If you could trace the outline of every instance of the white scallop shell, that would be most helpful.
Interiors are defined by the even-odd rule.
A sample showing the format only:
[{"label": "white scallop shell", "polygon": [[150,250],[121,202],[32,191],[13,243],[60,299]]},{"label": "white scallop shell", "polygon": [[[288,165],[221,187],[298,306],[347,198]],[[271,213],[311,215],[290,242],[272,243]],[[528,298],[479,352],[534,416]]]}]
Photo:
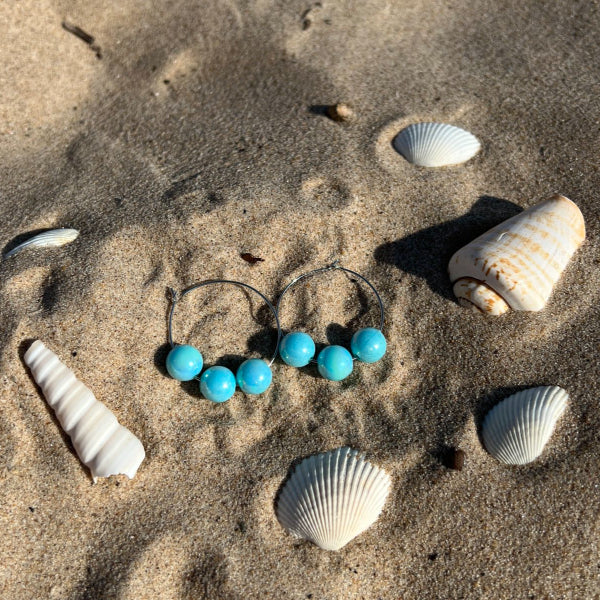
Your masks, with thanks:
[{"label": "white scallop shell", "polygon": [[32,237],[12,249],[4,255],[4,259],[16,254],[29,247],[58,247],[74,241],[79,236],[79,231],[74,229],[62,228],[46,231]]},{"label": "white scallop shell", "polygon": [[471,303],[482,311],[491,314],[501,314],[510,308],[522,311],[539,311],[544,307],[555,285],[572,256],[585,239],[585,224],[580,210],[572,201],[558,194],[505,221],[477,238],[452,256],[448,268],[451,281],[455,282],[454,293],[461,300]]},{"label": "white scallop shell", "polygon": [[321,548],[328,550],[338,550],[374,523],[380,514],[391,486],[390,477],[381,469],[370,464],[355,450],[345,447],[333,451],[311,456],[298,465],[280,493],[276,509],[277,517],[281,524],[294,535],[311,541]]},{"label": "white scallop shell", "polygon": [[395,149],[413,164],[426,167],[439,167],[459,164],[467,161],[475,155],[481,148],[479,140],[472,134],[458,127],[442,123],[416,123],[405,128],[394,138],[393,143]]},{"label": "white scallop shell", "polygon": [[97,401],[93,393],[41,341],[36,340],[25,354],[24,359],[36,382],[41,388],[48,403],[54,410],[61,425],[70,438],[81,461],[90,468],[94,482],[99,477],[121,474],[133,478],[145,456],[145,452],[140,440],[127,429],[119,424],[114,414],[103,404]]},{"label": "white scallop shell", "polygon": [[506,464],[521,465],[533,461],[541,454],[553,431],[557,421],[564,411],[568,400],[568,393],[562,388],[554,386],[527,389],[510,396],[498,404],[486,415],[482,427],[482,438],[487,451],[498,460]]}]

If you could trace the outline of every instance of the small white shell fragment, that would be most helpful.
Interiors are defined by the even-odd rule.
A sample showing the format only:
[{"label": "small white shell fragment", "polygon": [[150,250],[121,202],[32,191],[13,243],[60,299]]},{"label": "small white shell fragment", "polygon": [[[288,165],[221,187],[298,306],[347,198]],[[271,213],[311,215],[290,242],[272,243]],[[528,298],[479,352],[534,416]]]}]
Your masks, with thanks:
[{"label": "small white shell fragment", "polygon": [[440,167],[454,165],[466,162],[480,150],[481,145],[478,139],[472,134],[458,127],[442,123],[416,123],[405,128],[393,139],[393,147],[408,161],[416,165],[426,167]]},{"label": "small white shell fragment", "polygon": [[5,254],[3,258],[7,258],[16,254],[29,247],[59,247],[75,240],[79,235],[79,231],[74,229],[64,228],[60,228],[43,232],[36,235],[15,247]]},{"label": "small white shell fragment", "polygon": [[390,477],[381,469],[368,462],[355,450],[345,447],[307,458],[299,464],[282,489],[276,507],[277,517],[282,526],[295,536],[309,540],[324,550],[338,550],[373,524],[377,519],[383,507],[391,486]]},{"label": "small white shell fragment", "polygon": [[448,268],[450,278],[454,285],[454,292],[459,300],[471,303],[483,312],[490,314],[501,314],[509,308],[522,311],[538,311],[545,307],[555,285],[572,256],[585,239],[585,223],[578,206],[566,197],[557,194],[503,222],[477,238],[455,253],[450,260]]},{"label": "small white shell fragment", "polygon": [[56,416],[64,430],[70,437],[79,458],[90,469],[94,482],[100,477],[123,474],[133,478],[145,457],[145,452],[141,441],[127,429],[119,424],[114,414],[103,404],[97,400],[91,390],[78,380],[73,372],[61,362],[57,355],[48,349],[41,341],[37,340],[30,347],[24,355],[25,362],[30,369],[35,380],[42,390],[49,405],[54,409]]},{"label": "small white shell fragment", "polygon": [[517,465],[527,464],[539,457],[552,434],[558,420],[567,406],[568,394],[565,390],[557,386],[544,386],[525,390],[510,396],[498,404],[486,415],[482,427],[482,438],[487,451],[498,460],[506,464]]}]

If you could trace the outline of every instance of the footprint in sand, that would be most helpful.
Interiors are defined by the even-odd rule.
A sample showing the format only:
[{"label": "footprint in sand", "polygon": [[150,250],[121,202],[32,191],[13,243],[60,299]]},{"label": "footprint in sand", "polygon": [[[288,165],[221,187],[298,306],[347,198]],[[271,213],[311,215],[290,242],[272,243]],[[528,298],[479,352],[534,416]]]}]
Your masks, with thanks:
[{"label": "footprint in sand", "polygon": [[184,592],[188,583],[184,572],[184,568],[193,550],[182,545],[181,535],[166,535],[155,540],[150,544],[135,558],[128,576],[128,583],[124,588],[122,598],[126,600],[147,597],[159,597],[166,600],[185,597]]},{"label": "footprint in sand", "polygon": [[319,212],[324,213],[345,207],[351,203],[352,199],[352,195],[350,189],[344,184],[336,178],[327,178],[323,176],[318,176],[305,179],[301,185],[301,193],[305,205],[309,205],[314,212]]},{"label": "footprint in sand", "polygon": [[[4,480],[13,470],[17,463],[18,449],[21,444],[17,425],[14,418],[9,419],[4,418],[0,420],[0,481]],[[0,380],[0,392],[3,398],[8,399],[13,403],[18,396],[18,389],[14,379],[4,375]]]},{"label": "footprint in sand", "polygon": [[53,273],[53,269],[49,266],[36,266],[24,270],[7,279],[5,286],[1,291],[4,298],[4,302],[9,304],[13,301],[19,304],[26,302],[31,305],[30,312],[35,312],[41,308],[50,312],[55,303],[55,287]]}]

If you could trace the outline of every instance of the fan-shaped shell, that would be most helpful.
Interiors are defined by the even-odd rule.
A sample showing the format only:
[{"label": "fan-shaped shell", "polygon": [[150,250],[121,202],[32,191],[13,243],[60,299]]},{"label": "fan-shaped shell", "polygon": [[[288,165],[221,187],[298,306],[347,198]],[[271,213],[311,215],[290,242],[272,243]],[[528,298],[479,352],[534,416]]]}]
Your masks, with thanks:
[{"label": "fan-shaped shell", "polygon": [[277,517],[281,524],[294,535],[311,541],[321,548],[328,550],[338,550],[374,523],[380,514],[390,489],[391,481],[389,476],[381,469],[368,462],[355,450],[346,447],[309,457],[298,465],[280,493],[277,505]]},{"label": "fan-shaped shell", "polygon": [[393,143],[395,149],[413,164],[426,167],[439,167],[459,164],[467,161],[475,155],[480,149],[481,145],[478,139],[469,132],[458,127],[442,123],[416,123],[405,128],[394,138]]},{"label": "fan-shaped shell", "polygon": [[39,340],[34,342],[25,354],[24,359],[36,382],[41,388],[48,403],[53,408],[62,427],[70,437],[74,447],[81,461],[90,468],[94,482],[99,477],[121,474],[133,478],[145,456],[145,452],[140,440],[127,429],[119,424],[114,414],[103,404],[97,401],[90,389],[77,379],[72,371]]},{"label": "fan-shaped shell", "polygon": [[567,404],[569,394],[563,389],[556,386],[548,386],[525,390],[508,397],[493,408],[485,417],[482,428],[482,435],[484,444],[489,453],[501,462],[514,465],[526,464],[536,459],[542,452]]},{"label": "fan-shaped shell", "polygon": [[523,311],[539,311],[545,306],[554,286],[572,256],[585,239],[585,225],[580,209],[566,197],[557,194],[509,219],[480,236],[452,256],[448,268],[451,281],[455,282],[454,293],[460,299],[472,304],[484,312],[492,314],[501,314],[510,308]]},{"label": "fan-shaped shell", "polygon": [[62,228],[46,231],[45,231],[28,239],[11,250],[4,255],[4,259],[16,254],[29,247],[58,247],[74,241],[79,236],[79,231],[74,229]]}]

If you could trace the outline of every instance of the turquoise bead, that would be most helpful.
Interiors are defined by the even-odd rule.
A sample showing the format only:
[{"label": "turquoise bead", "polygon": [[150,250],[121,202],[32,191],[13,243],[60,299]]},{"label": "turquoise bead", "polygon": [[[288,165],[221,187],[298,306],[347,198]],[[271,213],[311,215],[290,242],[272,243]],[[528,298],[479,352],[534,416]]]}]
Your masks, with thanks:
[{"label": "turquoise bead", "polygon": [[351,348],[352,352],[357,359],[366,363],[373,363],[381,359],[385,354],[387,346],[385,338],[380,330],[373,328],[363,328],[356,332],[352,338],[351,343]]},{"label": "turquoise bead", "polygon": [[232,397],[235,391],[236,382],[233,373],[227,368],[220,366],[213,366],[206,370],[202,375],[200,379],[200,389],[203,396],[207,399],[214,402],[219,403],[225,402]]},{"label": "turquoise bead", "polygon": [[174,347],[169,353],[166,360],[166,367],[169,374],[175,379],[181,381],[188,381],[193,379],[201,372],[203,365],[203,359],[201,353],[195,348],[189,345],[180,345]]},{"label": "turquoise bead", "polygon": [[285,335],[280,344],[279,352],[283,361],[287,364],[294,367],[301,367],[306,366],[315,355],[315,345],[310,335],[302,332],[293,332]]},{"label": "turquoise bead", "polygon": [[347,377],[353,371],[353,361],[352,356],[348,350],[341,346],[334,345],[325,347],[319,354],[317,360],[319,373],[326,379],[334,381],[340,381]]},{"label": "turquoise bead", "polygon": [[243,362],[238,369],[236,375],[237,383],[241,390],[247,394],[260,394],[267,390],[272,381],[272,373],[270,368],[264,360],[260,359],[250,359]]}]

